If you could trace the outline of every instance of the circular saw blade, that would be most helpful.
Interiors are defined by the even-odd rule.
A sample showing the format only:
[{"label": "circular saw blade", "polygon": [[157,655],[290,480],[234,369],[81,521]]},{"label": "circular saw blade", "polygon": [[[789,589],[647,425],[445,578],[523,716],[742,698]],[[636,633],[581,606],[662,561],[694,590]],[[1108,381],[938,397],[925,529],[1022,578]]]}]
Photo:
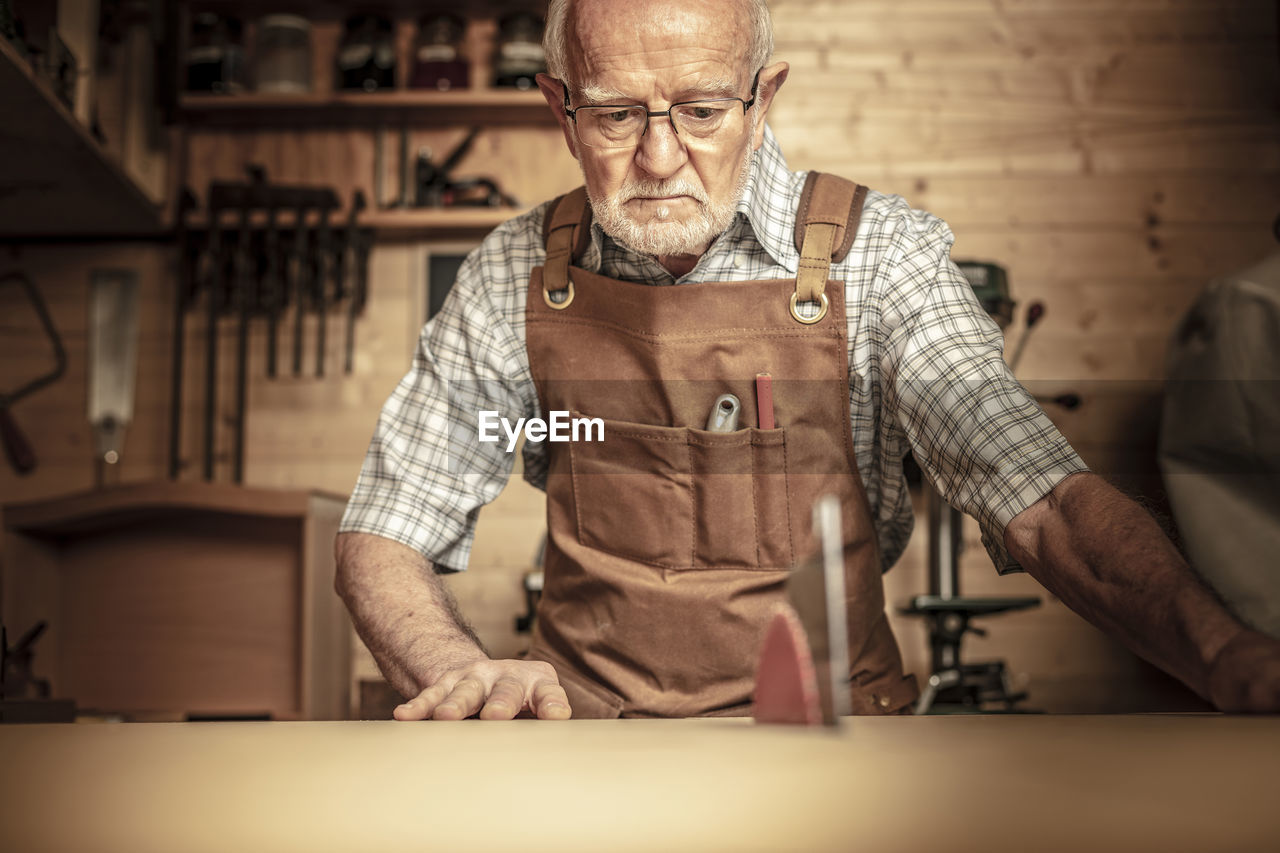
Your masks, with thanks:
[{"label": "circular saw blade", "polygon": [[784,604],[779,606],[766,631],[757,667],[752,716],[757,722],[804,725],[821,725],[823,721],[817,675],[805,630],[793,607]]}]

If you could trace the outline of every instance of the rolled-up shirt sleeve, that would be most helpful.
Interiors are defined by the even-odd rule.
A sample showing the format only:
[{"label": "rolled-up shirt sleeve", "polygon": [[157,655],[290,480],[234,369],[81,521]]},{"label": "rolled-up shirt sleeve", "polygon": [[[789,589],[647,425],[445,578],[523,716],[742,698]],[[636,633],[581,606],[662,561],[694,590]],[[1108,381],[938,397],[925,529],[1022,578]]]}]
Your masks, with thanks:
[{"label": "rolled-up shirt sleeve", "polygon": [[466,259],[441,310],[422,330],[411,368],[383,406],[357,481],[339,528],[344,532],[366,532],[389,538],[418,550],[441,571],[461,571],[467,567],[479,510],[498,495],[512,472],[514,456],[500,427],[497,441],[481,442],[477,432],[479,413],[488,411],[511,422],[537,414],[537,401],[525,351],[512,323],[522,321],[523,304],[497,304],[494,294],[522,293],[519,287],[490,288],[488,277],[510,275],[511,265],[502,261],[509,249],[501,234],[494,234]]},{"label": "rolled-up shirt sleeve", "polygon": [[897,289],[919,295],[888,340],[885,369],[886,401],[913,454],[930,481],[950,504],[974,517],[980,524],[983,542],[999,573],[1021,570],[1004,548],[1004,529],[1015,516],[1047,494],[1064,477],[1088,468],[1026,390],[1014,377],[1003,357],[1003,337],[998,327],[980,305],[965,277],[950,259],[951,232],[940,220],[935,227],[911,239],[898,257],[894,272]]}]

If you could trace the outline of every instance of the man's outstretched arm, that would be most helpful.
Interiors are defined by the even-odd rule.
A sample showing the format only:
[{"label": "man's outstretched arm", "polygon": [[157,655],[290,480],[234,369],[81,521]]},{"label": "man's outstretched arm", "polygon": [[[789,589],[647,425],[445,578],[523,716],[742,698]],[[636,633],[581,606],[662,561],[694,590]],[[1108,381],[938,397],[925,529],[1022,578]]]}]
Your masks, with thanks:
[{"label": "man's outstretched arm", "polygon": [[479,713],[482,719],[510,719],[526,707],[544,719],[565,719],[571,715],[568,700],[551,665],[540,661],[491,660],[458,612],[455,601],[429,562],[413,549],[384,537],[360,533],[341,533],[335,541],[336,573],[334,587],[349,609],[358,635],[370,650],[386,678],[403,696],[414,697],[394,711],[398,720],[461,719]]},{"label": "man's outstretched arm", "polygon": [[1014,518],[1006,528],[1005,543],[1010,554],[1046,588],[1095,625],[1125,643],[1135,653],[1166,670],[1224,711],[1280,711],[1280,641],[1246,628],[1230,615],[1193,573],[1149,514],[1096,475],[1084,473],[1067,477],[1046,496]]}]

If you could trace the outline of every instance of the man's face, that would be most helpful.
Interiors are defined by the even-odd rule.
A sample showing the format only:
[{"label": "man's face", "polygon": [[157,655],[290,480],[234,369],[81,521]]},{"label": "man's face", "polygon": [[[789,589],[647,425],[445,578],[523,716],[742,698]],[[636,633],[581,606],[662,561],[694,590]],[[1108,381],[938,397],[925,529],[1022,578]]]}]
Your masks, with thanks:
[{"label": "man's face", "polygon": [[[747,16],[739,3],[708,0],[579,0],[570,34],[570,92],[574,107],[590,104],[642,104],[655,111],[683,101],[731,96],[748,100],[755,69],[746,67],[746,54],[751,38]],[[610,149],[581,146],[561,108],[559,112],[571,150],[580,163],[596,219],[610,236],[636,251],[661,257],[701,254],[730,223],[745,186],[753,151],[760,146],[768,98],[761,98],[759,106],[744,117],[741,131],[710,144],[689,141],[675,133],[668,117],[654,117],[635,148]],[[539,82],[552,108],[563,107],[563,88],[544,76]],[[768,85],[770,98],[786,67],[773,66],[761,75],[760,91]]]}]

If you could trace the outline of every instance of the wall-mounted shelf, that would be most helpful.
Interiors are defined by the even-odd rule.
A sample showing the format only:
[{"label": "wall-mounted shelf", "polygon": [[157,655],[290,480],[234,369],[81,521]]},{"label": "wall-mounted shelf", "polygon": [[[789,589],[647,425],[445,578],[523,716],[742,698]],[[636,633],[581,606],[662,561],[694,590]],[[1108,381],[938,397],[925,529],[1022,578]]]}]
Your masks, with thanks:
[{"label": "wall-mounted shelf", "polygon": [[[445,234],[474,236],[484,234],[506,221],[524,212],[528,208],[500,207],[458,207],[445,208],[395,209],[362,212],[357,223],[362,228],[371,228],[380,236],[390,238],[418,237],[428,233],[434,236]],[[295,218],[292,211],[284,210],[277,215],[276,226],[282,233],[293,230]],[[329,220],[334,235],[340,235],[347,222],[345,209],[337,209]],[[236,211],[228,210],[219,218],[223,229],[234,231],[240,226]],[[208,226],[208,217],[203,214],[191,217],[188,223],[193,230],[205,230]],[[267,223],[266,215],[259,212],[251,215],[250,228],[263,229]],[[314,229],[316,222],[314,213],[308,221]]]},{"label": "wall-mounted shelf", "polygon": [[378,122],[417,125],[554,125],[554,117],[539,91],[477,89],[448,92],[401,90],[389,92],[362,93],[358,92],[286,95],[251,93],[234,95],[183,94],[179,101],[181,120],[188,125],[257,127],[309,125],[367,125]]},{"label": "wall-mounted shelf", "polygon": [[0,157],[0,238],[58,235],[126,235],[156,232],[161,226],[160,211],[79,122],[5,39],[0,37]]},{"label": "wall-mounted shelf", "polygon": [[457,235],[471,235],[484,234],[506,221],[524,212],[524,208],[498,207],[452,207],[438,208],[375,211],[362,218],[361,223],[373,228],[380,234],[390,238],[418,236],[428,232],[435,237],[452,234]]},{"label": "wall-mounted shelf", "polygon": [[[360,227],[373,229],[379,240],[474,239],[523,211],[514,207],[378,208],[377,203],[416,194],[416,157],[425,151],[435,165],[442,167],[461,138],[448,138],[468,128],[484,128],[486,142],[471,149],[456,165],[458,178],[485,176],[523,201],[548,195],[537,185],[541,153],[561,150],[555,117],[539,90],[492,86],[500,17],[512,8],[511,3],[482,1],[458,10],[465,23],[457,57],[467,63],[469,84],[444,91],[409,86],[424,7],[412,0],[387,0],[374,5],[391,23],[396,62],[395,86],[368,92],[342,88],[336,58],[345,37],[346,16],[367,7],[352,0],[284,0],[271,9],[287,8],[304,13],[310,22],[308,90],[293,95],[254,91],[256,32],[263,11],[251,0],[183,0],[187,13],[212,8],[238,18],[244,26],[245,72],[240,79],[247,89],[233,94],[185,91],[177,95],[175,118],[183,133],[182,180],[200,192],[211,181],[239,179],[226,155],[232,148],[248,161],[262,164],[270,175],[332,187],[345,205],[332,213],[331,228],[345,225],[345,206],[353,191],[360,188],[374,206],[360,214]],[[282,211],[276,225],[283,230],[290,214]],[[178,27],[183,34],[192,31],[189,21]],[[298,162],[309,164],[304,174],[296,169]]]}]

